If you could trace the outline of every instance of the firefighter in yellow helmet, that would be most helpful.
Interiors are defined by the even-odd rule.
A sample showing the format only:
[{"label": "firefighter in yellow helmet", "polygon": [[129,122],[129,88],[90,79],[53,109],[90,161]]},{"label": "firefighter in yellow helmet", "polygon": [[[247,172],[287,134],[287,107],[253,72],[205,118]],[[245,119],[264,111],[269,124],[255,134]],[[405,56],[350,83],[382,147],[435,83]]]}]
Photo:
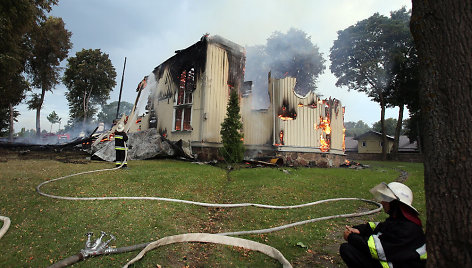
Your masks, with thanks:
[{"label": "firefighter in yellow helmet", "polygon": [[425,267],[426,261],[426,250],[425,237],[422,227],[421,221],[418,216],[418,211],[412,206],[413,194],[409,187],[401,183],[393,182],[388,184],[382,183],[374,187],[370,191],[378,201],[382,203],[384,210],[389,216],[385,221],[380,223],[370,222],[352,227],[346,226],[344,233],[344,239],[348,242],[342,244],[340,248],[340,255],[349,268],[358,267],[367,268],[371,267],[376,268],[380,268]]},{"label": "firefighter in yellow helmet", "polygon": [[116,161],[116,167],[118,167],[123,163],[122,169],[123,168],[127,169],[127,163],[125,158],[125,154],[126,150],[125,144],[128,140],[128,136],[127,135],[125,131],[124,133],[124,127],[122,123],[119,123],[117,126],[114,137],[115,141]]}]

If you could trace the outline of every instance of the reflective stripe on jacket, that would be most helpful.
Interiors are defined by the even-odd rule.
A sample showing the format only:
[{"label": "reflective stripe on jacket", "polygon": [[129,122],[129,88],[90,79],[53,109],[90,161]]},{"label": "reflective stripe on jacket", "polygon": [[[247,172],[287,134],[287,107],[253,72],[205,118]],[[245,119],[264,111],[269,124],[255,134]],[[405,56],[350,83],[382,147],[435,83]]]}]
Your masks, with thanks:
[{"label": "reflective stripe on jacket", "polygon": [[412,222],[405,219],[398,219],[388,218],[386,221],[378,223],[371,222],[353,227],[359,230],[360,234],[351,233],[348,237],[348,243],[359,249],[360,251],[370,255],[374,259],[379,261],[382,267],[387,268],[396,267],[424,267],[425,261],[427,257],[426,250],[424,233],[421,227]]},{"label": "reflective stripe on jacket", "polygon": [[420,248],[416,249],[416,252],[420,255],[420,259],[422,260],[426,260],[427,258],[426,244],[423,244]]},{"label": "reflective stripe on jacket", "polygon": [[371,235],[368,240],[369,252],[370,250],[372,258],[379,260],[383,268],[393,268],[393,264],[391,262],[387,262],[387,260],[386,255],[381,242],[380,241],[379,236],[382,234],[380,233],[377,235]]},{"label": "reflective stripe on jacket", "polygon": [[125,142],[128,141],[128,137],[126,133],[124,132],[115,132],[115,138],[114,136],[115,142],[115,150],[125,150]]},{"label": "reflective stripe on jacket", "polygon": [[379,222],[368,222],[368,223],[371,228],[373,232],[377,226]]}]

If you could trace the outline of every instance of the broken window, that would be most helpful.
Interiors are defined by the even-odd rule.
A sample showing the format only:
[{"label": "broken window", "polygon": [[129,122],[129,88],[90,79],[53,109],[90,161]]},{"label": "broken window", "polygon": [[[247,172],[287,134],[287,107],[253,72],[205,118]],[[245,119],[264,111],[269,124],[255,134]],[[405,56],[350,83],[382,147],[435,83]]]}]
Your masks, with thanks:
[{"label": "broken window", "polygon": [[183,130],[190,130],[192,129],[190,124],[191,120],[191,107],[188,107],[184,109],[184,115],[183,126]]},{"label": "broken window", "polygon": [[179,131],[183,128],[181,128],[182,118],[182,108],[176,108],[175,113],[175,125],[174,129],[177,131]]},{"label": "broken window", "polygon": [[366,147],[366,141],[362,141],[362,147]]},{"label": "broken window", "polygon": [[192,130],[191,123],[191,115],[193,99],[193,92],[196,88],[195,77],[195,70],[193,67],[188,70],[183,70],[179,78],[179,85],[174,107],[175,111],[174,116],[174,131],[187,131]]}]

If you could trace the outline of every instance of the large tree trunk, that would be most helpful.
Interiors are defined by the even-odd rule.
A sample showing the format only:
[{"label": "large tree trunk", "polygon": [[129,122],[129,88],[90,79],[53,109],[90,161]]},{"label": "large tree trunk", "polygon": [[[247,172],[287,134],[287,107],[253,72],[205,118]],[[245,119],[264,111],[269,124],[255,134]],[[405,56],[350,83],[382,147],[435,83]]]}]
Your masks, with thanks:
[{"label": "large tree trunk", "polygon": [[36,136],[39,140],[41,134],[40,131],[41,133],[40,124],[40,108],[37,108],[36,111]]},{"label": "large tree trunk", "polygon": [[10,102],[9,105],[9,114],[10,112],[9,121],[9,142],[13,142],[13,138],[14,128],[13,129],[14,123],[14,111],[13,106]]},{"label": "large tree trunk", "polygon": [[380,96],[381,114],[381,121],[382,141],[382,160],[384,160],[384,162],[387,158],[387,150],[388,146],[387,141],[385,126],[385,112],[386,106],[383,94],[382,93],[378,96]]},{"label": "large tree trunk", "polygon": [[392,159],[397,159],[397,155],[399,147],[399,142],[402,126],[403,116],[404,110],[404,106],[403,104],[399,106],[399,111],[397,123],[396,127],[395,132],[394,142],[391,154],[392,154]]},{"label": "large tree trunk", "polygon": [[413,11],[411,21],[411,28],[420,58],[420,99],[425,125],[424,130],[425,187],[427,216],[427,235],[428,267],[472,267],[472,182],[472,39],[472,1],[442,0],[429,1],[413,0]]}]

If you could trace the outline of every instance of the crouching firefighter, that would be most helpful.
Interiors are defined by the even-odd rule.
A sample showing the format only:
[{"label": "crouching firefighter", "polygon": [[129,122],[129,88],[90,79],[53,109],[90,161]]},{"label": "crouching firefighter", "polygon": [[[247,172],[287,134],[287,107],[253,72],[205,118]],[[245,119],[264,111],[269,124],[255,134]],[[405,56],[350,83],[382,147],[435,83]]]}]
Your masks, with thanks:
[{"label": "crouching firefighter", "polygon": [[128,141],[128,137],[127,135],[124,131],[124,127],[122,123],[119,123],[115,132],[114,137],[115,141],[116,161],[116,167],[118,167],[123,163],[122,169],[123,168],[127,168],[127,163],[125,158],[127,149],[124,143]]},{"label": "crouching firefighter", "polygon": [[418,211],[412,206],[413,196],[412,192],[409,187],[401,183],[393,182],[388,184],[384,183],[378,185],[371,189],[370,191],[378,201],[382,203],[384,210],[389,216],[384,222],[376,223],[372,222],[352,227],[346,226],[344,233],[344,239],[348,242],[341,245],[340,250],[340,255],[348,267],[362,267],[366,268],[371,267],[378,268],[425,267],[427,254],[426,253],[425,235],[423,231],[421,221],[418,216]]}]

